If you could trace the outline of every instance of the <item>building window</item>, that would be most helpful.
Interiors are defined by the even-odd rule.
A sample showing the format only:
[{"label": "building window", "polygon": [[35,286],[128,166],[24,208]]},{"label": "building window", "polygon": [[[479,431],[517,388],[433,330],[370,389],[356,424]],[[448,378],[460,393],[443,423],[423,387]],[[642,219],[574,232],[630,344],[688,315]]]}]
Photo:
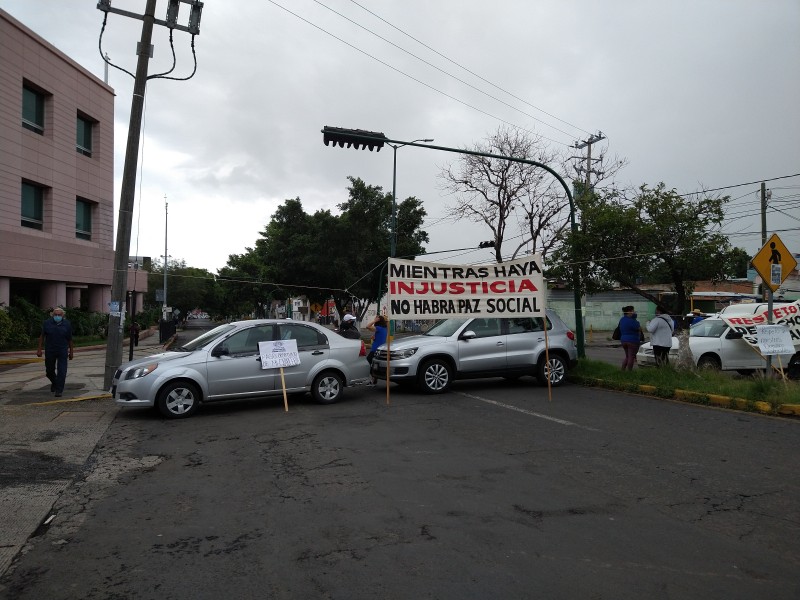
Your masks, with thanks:
[{"label": "building window", "polygon": [[43,218],[44,188],[28,183],[23,182],[21,196],[21,226],[41,230],[43,229]]},{"label": "building window", "polygon": [[92,157],[92,137],[94,122],[85,116],[78,114],[77,119],[77,131],[76,146],[77,152],[89,157]]},{"label": "building window", "polygon": [[76,202],[76,238],[86,240],[91,240],[92,228],[92,213],[93,203],[87,200],[79,198]]},{"label": "building window", "polygon": [[23,90],[22,126],[41,135],[44,131],[44,113],[45,95],[29,86],[25,85]]}]

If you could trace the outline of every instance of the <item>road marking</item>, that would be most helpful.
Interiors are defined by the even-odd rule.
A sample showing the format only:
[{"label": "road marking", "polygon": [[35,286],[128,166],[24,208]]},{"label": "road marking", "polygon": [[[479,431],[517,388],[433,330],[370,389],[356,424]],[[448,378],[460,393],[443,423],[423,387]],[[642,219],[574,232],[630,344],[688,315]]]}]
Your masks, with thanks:
[{"label": "road marking", "polygon": [[538,418],[550,421],[566,426],[571,426],[590,431],[596,432],[600,430],[575,423],[517,407],[500,402],[477,396],[460,392],[455,392],[456,394],[500,407],[529,415]]}]

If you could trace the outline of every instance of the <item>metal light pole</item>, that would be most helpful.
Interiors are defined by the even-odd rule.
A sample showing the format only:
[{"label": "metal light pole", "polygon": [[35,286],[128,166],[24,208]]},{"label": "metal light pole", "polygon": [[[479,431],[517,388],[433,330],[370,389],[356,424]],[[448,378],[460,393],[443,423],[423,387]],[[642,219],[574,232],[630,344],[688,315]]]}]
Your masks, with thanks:
[{"label": "metal light pole", "polygon": [[[576,233],[577,227],[575,218],[576,209],[571,189],[564,180],[554,169],[543,163],[536,161],[514,157],[455,148],[420,144],[419,140],[412,142],[389,139],[382,133],[353,129],[326,127],[322,129],[324,145],[354,146],[356,150],[361,147],[379,150],[385,144],[395,144],[399,147],[410,145],[418,147],[441,151],[506,160],[534,166],[544,169],[556,178],[564,190],[569,202],[570,208],[571,230]],[[580,294],[580,277],[579,268],[575,265],[573,271],[574,302],[576,338],[578,354],[581,358],[585,357],[585,341]]]},{"label": "metal light pole", "polygon": [[391,226],[390,241],[390,257],[396,257],[397,229],[397,220],[396,185],[397,163],[397,150],[409,144],[417,142],[425,142],[427,143],[435,141],[432,139],[417,139],[410,142],[399,144],[389,144],[393,149],[393,177],[392,200]]}]

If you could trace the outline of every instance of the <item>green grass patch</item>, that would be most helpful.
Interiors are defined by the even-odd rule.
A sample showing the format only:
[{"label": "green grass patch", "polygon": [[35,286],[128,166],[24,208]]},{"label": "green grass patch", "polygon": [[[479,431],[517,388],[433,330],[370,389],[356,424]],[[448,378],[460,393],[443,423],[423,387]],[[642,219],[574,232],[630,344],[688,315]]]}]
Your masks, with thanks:
[{"label": "green grass patch", "polygon": [[711,371],[679,370],[672,368],[636,368],[632,371],[623,372],[617,367],[605,362],[581,358],[576,368],[570,372],[570,376],[582,381],[600,380],[603,386],[623,391],[640,392],[639,386],[654,386],[656,396],[667,398],[675,397],[675,390],[683,390],[697,394],[696,403],[708,404],[708,395],[724,396],[745,399],[750,404],[759,401],[767,402],[775,408],[781,404],[800,404],[800,384],[796,381],[784,381],[777,378],[767,378],[759,374],[747,377]]}]

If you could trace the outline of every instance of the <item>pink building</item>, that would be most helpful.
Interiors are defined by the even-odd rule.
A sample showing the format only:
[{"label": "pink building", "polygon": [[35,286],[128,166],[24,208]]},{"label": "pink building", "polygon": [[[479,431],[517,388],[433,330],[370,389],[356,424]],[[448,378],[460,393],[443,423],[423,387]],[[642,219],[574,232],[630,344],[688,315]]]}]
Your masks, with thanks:
[{"label": "pink building", "polygon": [[[44,308],[55,306],[84,307],[91,311],[109,312],[113,267],[114,193],[114,90],[4,11],[0,9],[0,306],[8,305],[12,296],[20,296]],[[140,273],[136,281],[136,291],[140,294],[147,291],[147,278]],[[133,284],[132,270],[129,274],[129,290]]]}]

